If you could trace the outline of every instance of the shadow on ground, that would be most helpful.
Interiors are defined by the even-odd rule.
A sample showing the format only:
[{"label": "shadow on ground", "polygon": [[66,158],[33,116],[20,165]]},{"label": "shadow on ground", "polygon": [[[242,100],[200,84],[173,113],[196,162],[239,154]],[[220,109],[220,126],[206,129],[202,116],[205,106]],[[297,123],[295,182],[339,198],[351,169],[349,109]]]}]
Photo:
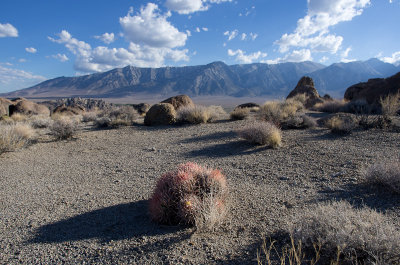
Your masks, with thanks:
[{"label": "shadow on ground", "polygon": [[159,235],[173,233],[183,228],[181,227],[161,227],[151,222],[147,213],[147,200],[142,200],[137,202],[121,204],[89,212],[79,215],[55,223],[47,224],[37,229],[35,237],[28,243],[44,243],[74,241],[96,238],[103,241],[119,240],[145,236]]},{"label": "shadow on ground", "polygon": [[235,133],[231,131],[226,131],[228,132],[220,132],[209,134],[202,136],[195,137],[183,140],[179,143],[195,143],[207,141],[217,140],[226,139],[230,139],[235,138]]}]

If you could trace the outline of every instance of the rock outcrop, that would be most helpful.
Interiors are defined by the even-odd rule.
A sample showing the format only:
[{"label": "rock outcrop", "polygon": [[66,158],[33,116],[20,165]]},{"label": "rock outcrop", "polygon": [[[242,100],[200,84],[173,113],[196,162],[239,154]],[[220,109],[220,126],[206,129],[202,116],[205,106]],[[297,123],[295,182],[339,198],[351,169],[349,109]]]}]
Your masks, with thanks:
[{"label": "rock outcrop", "polygon": [[15,113],[19,113],[27,115],[44,115],[49,116],[50,112],[49,108],[44,105],[38,104],[32,101],[23,98],[19,98],[11,101],[13,104],[9,106],[9,114],[10,116],[14,114]]},{"label": "rock outcrop", "polygon": [[59,114],[68,115],[70,116],[83,114],[85,111],[84,107],[77,105],[71,106],[67,106],[64,104],[57,107],[53,110],[53,114]]},{"label": "rock outcrop", "polygon": [[190,106],[194,106],[194,104],[190,97],[186,95],[179,95],[177,96],[171,97],[161,102],[162,103],[167,103],[172,104],[175,109],[176,110],[177,110],[182,107]]},{"label": "rock outcrop", "polygon": [[176,119],[176,113],[175,109],[173,105],[169,103],[160,103],[152,106],[146,114],[144,121],[144,124],[148,126],[159,125],[169,125],[175,123]]},{"label": "rock outcrop", "polygon": [[259,108],[260,106],[259,104],[253,103],[243,103],[245,104],[241,104],[235,107],[235,111],[236,109],[251,108]]},{"label": "rock outcrop", "polygon": [[89,111],[104,110],[111,109],[112,105],[111,103],[108,103],[103,100],[87,98],[74,97],[72,98],[67,98],[49,101],[42,102],[41,104],[43,104],[49,107],[53,112],[55,108],[56,108],[60,106],[73,107],[83,108],[85,111]]},{"label": "rock outcrop", "polygon": [[307,76],[303,76],[300,80],[295,88],[291,91],[287,97],[287,99],[293,98],[294,97],[298,95],[304,94],[307,98],[305,103],[305,107],[307,108],[311,108],[313,106],[317,103],[323,102],[323,101],[315,87],[313,79]]},{"label": "rock outcrop", "polygon": [[366,100],[370,104],[377,104],[380,98],[392,94],[400,93],[400,72],[388,78],[382,78],[370,79],[366,82],[359,83],[352,86],[347,89],[344,95],[345,99],[350,101],[361,100]]},{"label": "rock outcrop", "polygon": [[12,103],[10,100],[4,98],[0,98],[0,117],[5,115],[9,115],[9,106],[13,104]]}]

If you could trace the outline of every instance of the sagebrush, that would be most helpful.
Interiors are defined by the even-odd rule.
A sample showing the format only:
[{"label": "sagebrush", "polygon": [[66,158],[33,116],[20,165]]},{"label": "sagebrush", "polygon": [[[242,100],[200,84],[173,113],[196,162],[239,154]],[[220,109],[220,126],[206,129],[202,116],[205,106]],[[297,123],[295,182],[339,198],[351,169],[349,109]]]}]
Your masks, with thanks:
[{"label": "sagebrush", "polygon": [[266,145],[275,148],[281,146],[281,141],[282,137],[280,129],[270,122],[258,121],[254,121],[249,123],[242,128],[237,131],[238,136],[252,143],[260,145]]}]

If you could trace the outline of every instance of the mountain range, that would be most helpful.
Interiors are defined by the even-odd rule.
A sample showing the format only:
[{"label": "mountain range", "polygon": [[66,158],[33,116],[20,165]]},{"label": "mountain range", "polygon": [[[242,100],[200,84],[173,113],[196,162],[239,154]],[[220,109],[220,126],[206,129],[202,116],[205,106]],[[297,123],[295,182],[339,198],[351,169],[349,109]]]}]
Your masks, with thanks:
[{"label": "mountain range", "polygon": [[158,95],[185,94],[193,96],[219,95],[223,96],[248,97],[266,96],[277,97],[284,97],[294,88],[301,77],[305,75],[312,77],[316,87],[321,95],[327,93],[334,97],[341,98],[348,87],[359,82],[364,82],[371,78],[382,78],[390,76],[400,71],[400,67],[379,60],[374,58],[366,61],[358,61],[346,63],[337,63],[327,66],[313,62],[270,64],[257,63],[233,65],[229,66],[222,62],[214,62],[206,65],[177,67],[149,68],[141,68],[130,66],[114,69],[106,72],[74,77],[60,77],[45,81],[32,87],[8,93],[0,94],[1,97],[49,98],[56,97],[87,97],[120,98],[139,94]]}]

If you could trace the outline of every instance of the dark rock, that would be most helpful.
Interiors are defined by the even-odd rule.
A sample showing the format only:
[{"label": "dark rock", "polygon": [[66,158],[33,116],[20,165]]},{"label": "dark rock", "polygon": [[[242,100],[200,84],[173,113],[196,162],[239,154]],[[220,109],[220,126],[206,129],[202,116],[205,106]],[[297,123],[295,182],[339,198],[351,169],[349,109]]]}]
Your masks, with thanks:
[{"label": "dark rock", "polygon": [[323,97],[324,100],[329,101],[333,100],[333,99],[329,94],[325,94]]},{"label": "dark rock", "polygon": [[173,105],[169,103],[159,103],[161,104],[156,104],[152,106],[146,114],[144,121],[144,124],[148,126],[157,125],[168,125],[173,124],[176,120],[176,113],[175,109]]},{"label": "dark rock", "polygon": [[31,101],[21,98],[12,100],[13,104],[9,106],[9,114],[10,116],[14,114],[15,113],[19,113],[27,115],[45,115],[49,116],[50,112],[49,108],[43,105],[35,103],[36,102]]},{"label": "dark rock", "polygon": [[235,107],[235,111],[236,109],[249,108],[258,108],[261,106],[255,103],[243,103],[245,104],[241,104]]},{"label": "dark rock", "polygon": [[400,93],[400,72],[395,75],[388,78],[383,78],[369,79],[368,82],[364,82],[356,84],[348,88],[347,89],[344,95],[345,99],[350,101],[361,100],[366,100],[370,104],[378,104],[381,97],[385,97],[389,95],[389,94],[393,94]]},{"label": "dark rock", "polygon": [[167,103],[172,104],[175,109],[176,110],[177,110],[182,107],[189,106],[194,106],[194,104],[190,97],[186,95],[179,95],[177,96],[171,97],[161,102],[162,103]]},{"label": "dark rock", "polygon": [[307,76],[303,76],[300,80],[294,90],[291,91],[287,97],[287,99],[293,98],[294,97],[298,95],[305,94],[307,98],[305,103],[305,107],[307,108],[311,108],[313,106],[317,103],[319,103],[323,102],[323,101],[319,94],[314,85],[313,79]]}]

